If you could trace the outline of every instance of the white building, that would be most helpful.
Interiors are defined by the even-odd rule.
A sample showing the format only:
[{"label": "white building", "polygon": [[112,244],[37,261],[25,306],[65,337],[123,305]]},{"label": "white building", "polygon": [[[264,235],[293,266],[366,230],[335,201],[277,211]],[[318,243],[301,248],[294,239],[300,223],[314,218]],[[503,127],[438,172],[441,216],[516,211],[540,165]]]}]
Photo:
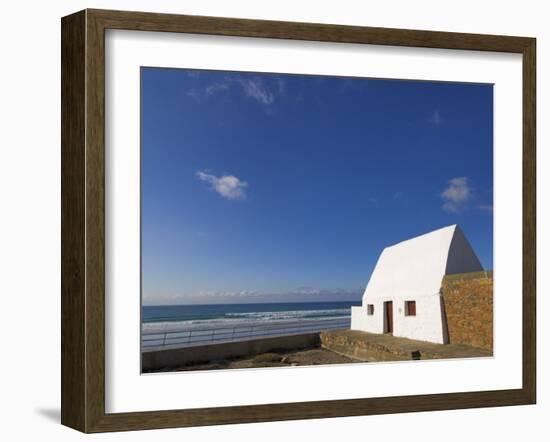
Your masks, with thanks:
[{"label": "white building", "polygon": [[399,243],[384,249],[378,260],[362,298],[362,306],[352,308],[351,329],[377,333],[391,333],[396,336],[438,343],[447,343],[446,323],[440,290],[444,275],[480,271],[484,270],[478,258],[458,225],[451,225]]}]

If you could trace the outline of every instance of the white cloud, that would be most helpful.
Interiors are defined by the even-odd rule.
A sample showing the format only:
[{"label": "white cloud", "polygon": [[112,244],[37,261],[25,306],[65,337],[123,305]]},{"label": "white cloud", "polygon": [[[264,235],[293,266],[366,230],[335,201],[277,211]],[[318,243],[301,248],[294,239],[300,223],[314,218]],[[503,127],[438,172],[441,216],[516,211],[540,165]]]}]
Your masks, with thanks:
[{"label": "white cloud", "polygon": [[240,88],[246,97],[254,100],[260,104],[266,106],[272,105],[275,101],[277,95],[283,95],[286,90],[286,85],[284,81],[278,77],[274,88],[268,87],[261,77],[250,78],[239,75],[228,75],[222,81],[210,84],[203,89],[192,88],[185,93],[197,101],[201,101],[214,96],[219,93],[227,91],[233,88]]},{"label": "white cloud", "polygon": [[145,291],[143,300],[145,305],[193,304],[210,304],[243,303],[284,302],[314,302],[346,300],[360,300],[364,290],[363,288],[351,289],[319,289],[308,287],[303,287],[295,290],[272,292],[274,291],[246,290],[224,291],[208,290],[186,291],[176,293],[164,294]]},{"label": "white cloud", "polygon": [[479,210],[487,212],[493,212],[493,205],[483,204],[478,206]]},{"label": "white cloud", "polygon": [[218,177],[200,170],[195,174],[200,180],[209,183],[211,186],[218,194],[227,199],[233,200],[244,199],[246,198],[246,189],[249,184],[232,175],[226,175]]},{"label": "white cloud", "polygon": [[208,97],[213,95],[218,92],[223,91],[228,89],[229,87],[227,84],[223,83],[214,83],[206,88],[205,91],[205,96]]},{"label": "white cloud", "polygon": [[319,295],[323,292],[321,290],[311,287],[301,287],[297,289],[296,294],[313,296],[318,295]]},{"label": "white cloud", "polygon": [[247,97],[251,98],[264,105],[271,105],[275,100],[275,95],[268,88],[264,86],[263,82],[259,78],[255,79],[241,79],[237,80],[242,87],[244,92]]},{"label": "white cloud", "polygon": [[228,90],[230,86],[228,82],[218,82],[209,85],[203,89],[193,88],[187,91],[185,95],[192,97],[195,101],[200,102],[213,96],[221,92]]},{"label": "white cloud", "polygon": [[457,177],[449,180],[449,186],[440,194],[444,202],[442,208],[449,213],[456,213],[462,211],[466,207],[472,196],[472,191],[469,185],[467,177]]},{"label": "white cloud", "polygon": [[429,119],[429,122],[437,126],[437,125],[441,125],[444,121],[440,114],[439,110],[435,110],[432,114]]},{"label": "white cloud", "polygon": [[197,102],[202,100],[203,96],[202,92],[196,89],[191,89],[186,92],[186,95],[192,98]]},{"label": "white cloud", "polygon": [[279,94],[282,95],[286,92],[286,83],[281,77],[277,77],[277,81],[278,89]]}]

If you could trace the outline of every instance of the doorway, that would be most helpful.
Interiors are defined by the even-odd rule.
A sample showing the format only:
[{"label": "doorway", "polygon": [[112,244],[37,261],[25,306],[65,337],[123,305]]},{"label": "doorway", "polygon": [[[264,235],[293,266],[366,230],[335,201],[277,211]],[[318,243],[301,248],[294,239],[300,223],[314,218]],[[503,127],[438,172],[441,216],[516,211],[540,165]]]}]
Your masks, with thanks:
[{"label": "doorway", "polygon": [[393,334],[393,302],[391,301],[386,301],[388,302],[384,302],[384,315],[385,321],[384,328],[384,333]]}]

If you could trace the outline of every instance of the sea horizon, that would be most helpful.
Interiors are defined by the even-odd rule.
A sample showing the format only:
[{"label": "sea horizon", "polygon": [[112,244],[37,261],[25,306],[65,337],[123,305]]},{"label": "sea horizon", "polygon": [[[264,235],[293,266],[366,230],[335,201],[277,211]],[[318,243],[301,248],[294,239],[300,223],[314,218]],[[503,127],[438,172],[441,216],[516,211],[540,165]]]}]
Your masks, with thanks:
[{"label": "sea horizon", "polygon": [[285,335],[285,329],[295,330],[297,325],[320,330],[327,324],[341,328],[348,328],[351,322],[351,307],[360,305],[362,300],[325,301],[258,303],[184,305],[142,306],[142,318],[141,322],[142,334],[148,336],[167,333],[185,333],[194,331],[235,328],[260,328],[276,326],[281,328],[281,334]]},{"label": "sea horizon", "polygon": [[142,304],[142,308],[145,307],[166,307],[189,306],[200,306],[223,305],[243,305],[256,304],[260,305],[265,304],[303,304],[326,303],[347,303],[362,302],[362,296],[358,299],[329,300],[309,301],[284,301],[248,302],[243,302],[235,303],[227,302],[205,303],[189,303],[167,304]]}]

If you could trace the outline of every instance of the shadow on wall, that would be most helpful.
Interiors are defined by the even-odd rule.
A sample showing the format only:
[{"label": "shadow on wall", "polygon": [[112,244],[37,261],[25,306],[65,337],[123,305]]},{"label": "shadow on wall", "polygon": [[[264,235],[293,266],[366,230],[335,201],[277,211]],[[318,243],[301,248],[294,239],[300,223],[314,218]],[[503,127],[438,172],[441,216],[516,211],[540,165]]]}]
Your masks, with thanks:
[{"label": "shadow on wall", "polygon": [[441,318],[442,322],[443,338],[443,343],[447,344],[451,343],[449,341],[449,333],[447,320],[447,316],[445,308],[445,303],[442,295],[440,298]]}]

